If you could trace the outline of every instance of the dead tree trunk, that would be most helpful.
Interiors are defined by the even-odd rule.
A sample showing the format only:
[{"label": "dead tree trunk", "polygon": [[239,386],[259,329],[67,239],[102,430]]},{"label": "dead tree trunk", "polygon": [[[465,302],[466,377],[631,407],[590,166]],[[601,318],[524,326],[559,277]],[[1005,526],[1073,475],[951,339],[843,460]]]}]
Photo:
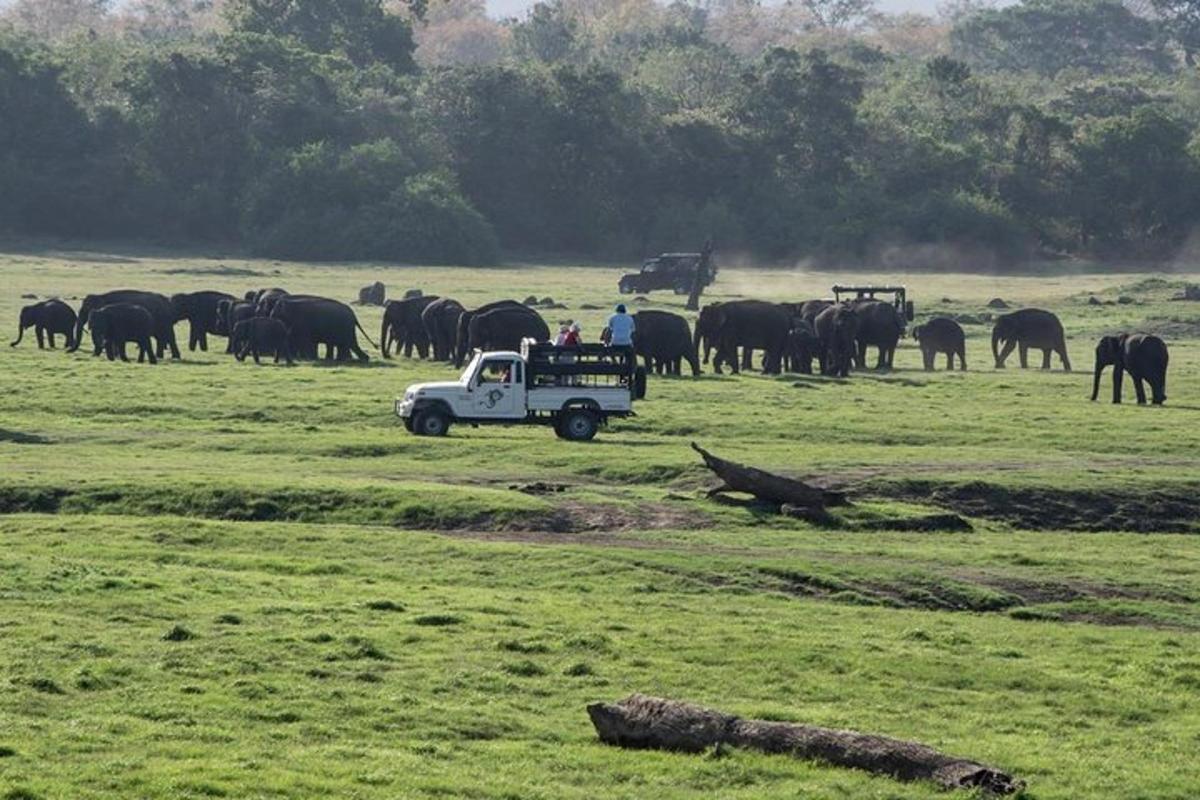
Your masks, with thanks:
[{"label": "dead tree trunk", "polygon": [[698,752],[723,745],[735,746],[865,770],[907,781],[930,780],[945,788],[979,788],[998,794],[1009,794],[1024,789],[1024,782],[994,768],[970,760],[953,757],[916,742],[846,730],[839,730],[801,724],[746,720],[715,710],[673,700],[634,694],[614,704],[596,703],[588,706],[587,711],[602,742],[628,748],[644,748]]},{"label": "dead tree trunk", "polygon": [[792,479],[718,458],[693,442],[690,446],[702,456],[707,465],[725,484],[710,491],[710,495],[730,491],[745,492],[767,502],[820,511],[827,506],[843,505],[847,502],[843,493],[821,489]]}]

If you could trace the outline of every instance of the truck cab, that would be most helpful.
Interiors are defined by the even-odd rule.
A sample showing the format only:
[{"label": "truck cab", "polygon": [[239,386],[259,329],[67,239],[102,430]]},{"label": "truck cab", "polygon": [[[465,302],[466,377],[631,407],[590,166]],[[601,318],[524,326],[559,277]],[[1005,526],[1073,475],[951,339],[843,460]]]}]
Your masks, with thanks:
[{"label": "truck cab", "polygon": [[409,431],[417,435],[442,436],[457,422],[472,424],[550,424],[562,439],[589,440],[610,417],[633,415],[632,402],[644,393],[645,373],[637,368],[632,350],[593,345],[562,348],[526,340],[520,353],[513,351],[476,352],[456,381],[421,383],[409,386],[395,404],[395,411]]}]

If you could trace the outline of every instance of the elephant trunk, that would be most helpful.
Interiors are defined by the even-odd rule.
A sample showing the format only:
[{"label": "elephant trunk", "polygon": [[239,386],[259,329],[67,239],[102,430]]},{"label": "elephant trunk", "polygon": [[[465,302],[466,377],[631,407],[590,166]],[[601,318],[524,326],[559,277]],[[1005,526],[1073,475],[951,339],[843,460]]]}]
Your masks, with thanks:
[{"label": "elephant trunk", "polygon": [[1104,363],[1098,358],[1097,358],[1094,370],[1094,374],[1093,391],[1091,397],[1091,401],[1096,401],[1098,398],[1101,377],[1104,369]]},{"label": "elephant trunk", "polygon": [[18,336],[15,340],[10,343],[10,346],[13,347],[17,346],[22,340],[25,327],[24,325],[19,325],[18,332]]},{"label": "elephant trunk", "polygon": [[68,348],[68,352],[75,352],[81,347],[83,331],[89,315],[91,307],[91,303],[85,298],[77,317],[72,345]]},{"label": "elephant trunk", "polygon": [[1000,345],[1004,338],[1000,330],[997,326],[993,331],[991,345],[995,362],[998,366],[1000,361],[999,352]]}]

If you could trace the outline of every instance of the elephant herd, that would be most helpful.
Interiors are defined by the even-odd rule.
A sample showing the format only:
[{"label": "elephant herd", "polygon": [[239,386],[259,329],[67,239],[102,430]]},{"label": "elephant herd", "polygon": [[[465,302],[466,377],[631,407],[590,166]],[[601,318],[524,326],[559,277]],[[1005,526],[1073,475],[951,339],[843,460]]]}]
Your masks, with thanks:
[{"label": "elephant herd", "polygon": [[694,333],[695,346],[703,352],[704,364],[712,360],[714,371],[720,374],[726,364],[734,374],[751,367],[754,351],[761,351],[763,372],[777,374],[784,370],[812,374],[815,359],[822,374],[845,377],[853,366],[866,367],[868,348],[875,347],[878,353],[877,367],[883,369],[892,367],[896,348],[905,330],[904,318],[896,307],[883,301],[867,299],[839,304],[824,300],[777,303],[758,300],[742,300],[709,304],[701,310]]},{"label": "elephant herd", "polygon": [[[816,359],[823,374],[846,378],[852,367],[866,368],[868,348],[877,348],[877,369],[891,368],[895,350],[905,330],[905,319],[894,305],[873,298],[837,303],[824,300],[774,303],[752,299],[710,304],[701,310],[693,339],[706,364],[711,356],[715,373],[727,364],[734,373],[751,367],[754,350],[762,351],[762,370],[770,375],[786,370],[809,374]],[[1107,366],[1114,366],[1113,403],[1121,402],[1121,385],[1125,371],[1133,379],[1139,404],[1147,402],[1143,383],[1149,384],[1153,404],[1165,403],[1166,372],[1169,360],[1167,346],[1159,337],[1143,334],[1104,336],[1097,345],[1092,400],[1098,398],[1100,377]],[[991,337],[995,367],[1002,370],[1008,357],[1017,349],[1022,369],[1028,367],[1028,350],[1042,351],[1042,369],[1050,369],[1052,355],[1057,355],[1066,371],[1071,370],[1063,326],[1055,313],[1030,307],[997,316]],[[914,328],[911,335],[919,343],[925,370],[933,370],[936,356],[945,354],[948,368],[966,370],[965,333],[958,321],[938,316]]]},{"label": "elephant herd", "polygon": [[339,301],[317,296],[292,294],[280,288],[247,291],[241,298],[219,291],[203,291],[170,295],[136,290],[119,290],[85,296],[78,313],[62,300],[52,299],[24,307],[21,312],[18,345],[26,328],[35,327],[39,347],[55,345],[55,335],[63,334],[69,353],[82,347],[85,327],[90,331],[94,356],[103,353],[111,360],[128,360],[127,346],[132,343],[138,347],[138,361],[158,362],[169,351],[171,359],[181,358],[174,325],[186,320],[189,326],[189,350],[208,350],[208,335],[224,336],[228,341],[226,351],[241,360],[251,354],[257,363],[264,354],[291,364],[295,358],[317,359],[319,346],[325,345],[325,358],[369,360],[369,356],[358,344],[356,331],[363,331],[351,307]]},{"label": "elephant herd", "polygon": [[[23,307],[15,347],[30,327],[34,328],[39,348],[54,345],[60,334],[71,353],[81,348],[85,327],[90,331],[94,354],[128,361],[127,345],[137,346],[138,362],[180,357],[174,326],[185,319],[189,325],[188,350],[208,350],[208,335],[227,337],[226,351],[238,358],[269,356],[277,362],[318,358],[321,344],[326,359],[369,361],[356,336],[359,331],[372,343],[349,305],[329,298],[266,287],[237,296],[215,290],[167,295],[137,290],[120,290],[85,296],[78,313],[62,300],[51,299]],[[739,300],[707,304],[700,312],[693,331],[683,316],[662,310],[637,311],[634,349],[649,371],[679,375],[685,362],[695,376],[710,359],[716,374],[726,365],[735,374],[752,366],[755,351],[761,351],[762,370],[770,375],[786,371],[812,374],[815,360],[822,374],[846,378],[852,367],[866,368],[868,348],[877,349],[876,368],[889,369],[906,326],[902,313],[890,303],[871,298],[841,303],[819,300],[777,303],[758,300]],[[462,365],[473,350],[518,350],[523,339],[550,340],[550,329],[536,310],[514,300],[502,300],[471,309],[449,297],[410,296],[385,303],[379,346],[385,359],[394,352]],[[1124,334],[1101,338],[1096,350],[1092,400],[1097,398],[1103,369],[1114,367],[1113,401],[1120,403],[1124,373],[1133,379],[1139,404],[1146,401],[1143,383],[1149,384],[1152,403],[1164,403],[1168,352],[1165,343],[1154,335]],[[1050,369],[1052,355],[1057,355],[1066,371],[1071,370],[1063,326],[1054,313],[1030,307],[997,316],[991,338],[995,367],[1000,370],[1015,349],[1022,367],[1027,367],[1029,349],[1042,351],[1042,369]],[[933,369],[936,356],[945,354],[948,368],[966,370],[965,333],[956,320],[938,316],[912,329],[927,371]]]},{"label": "elephant herd", "polygon": [[[392,352],[449,362],[461,367],[468,354],[476,350],[518,350],[526,337],[542,342],[550,339],[549,327],[539,313],[529,306],[514,300],[500,300],[470,310],[453,298],[420,295],[386,303],[380,333],[380,348],[385,358],[391,357]],[[644,358],[647,370],[668,374],[679,374],[683,363],[687,363],[695,376],[700,370],[688,322],[684,317],[670,312],[647,310],[635,314],[636,333],[634,343],[635,354]]]}]

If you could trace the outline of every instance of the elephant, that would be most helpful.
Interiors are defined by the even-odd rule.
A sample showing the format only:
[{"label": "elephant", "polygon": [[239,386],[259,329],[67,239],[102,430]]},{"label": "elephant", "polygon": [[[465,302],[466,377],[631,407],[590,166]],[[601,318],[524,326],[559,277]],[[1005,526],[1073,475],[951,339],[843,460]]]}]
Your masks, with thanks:
[{"label": "elephant", "polygon": [[347,360],[351,353],[363,362],[369,361],[369,355],[362,350],[357,341],[356,330],[362,332],[372,346],[377,346],[361,326],[349,305],[333,299],[297,296],[287,296],[278,299],[274,304],[270,316],[284,324],[290,332],[289,345],[294,355],[316,358],[318,344],[326,345],[326,360],[330,360],[336,351],[338,360]]},{"label": "elephant", "polygon": [[1133,380],[1139,405],[1144,405],[1146,400],[1143,382],[1150,383],[1153,405],[1161,405],[1166,401],[1165,386],[1169,357],[1167,345],[1162,339],[1153,334],[1123,334],[1102,337],[1096,347],[1092,402],[1098,398],[1100,381],[1103,370],[1110,365],[1114,366],[1113,381],[1113,404],[1120,404],[1124,372],[1128,371]]},{"label": "elephant", "polygon": [[720,375],[722,363],[729,363],[734,374],[739,373],[738,354],[739,346],[749,351],[760,349],[764,351],[763,371],[768,374],[780,373],[791,324],[791,315],[782,305],[758,300],[740,300],[709,305],[703,309],[697,322],[694,338],[697,347],[703,339],[706,349],[716,341],[716,354],[713,361],[714,371]]},{"label": "elephant", "polygon": [[903,316],[892,304],[877,300],[866,300],[853,302],[858,322],[856,338],[857,350],[855,360],[859,368],[866,368],[867,349],[872,346],[878,348],[878,356],[876,368],[880,370],[893,368],[895,350],[904,331],[905,325]]},{"label": "elephant", "polygon": [[395,342],[397,353],[402,348],[406,357],[411,358],[415,347],[420,359],[429,357],[430,339],[422,320],[422,313],[429,304],[438,299],[437,296],[423,296],[408,299],[387,301],[381,327],[381,346],[384,359],[390,357],[391,342]]},{"label": "elephant", "polygon": [[487,304],[476,309],[462,312],[459,317],[456,324],[454,362],[456,367],[461,367],[471,349],[469,345],[469,325],[474,316],[501,309],[513,309],[540,319],[537,312],[514,300],[502,300]]},{"label": "elephant", "polygon": [[820,299],[798,302],[786,302],[779,304],[787,309],[792,316],[797,319],[802,319],[811,322],[822,310],[834,304],[832,302]]},{"label": "elephant", "polygon": [[9,345],[15,347],[20,343],[25,329],[34,326],[39,349],[44,349],[46,336],[50,348],[55,349],[55,334],[64,334],[67,349],[71,349],[75,343],[74,332],[77,322],[77,315],[69,305],[59,299],[50,299],[23,307],[20,313],[18,337]]},{"label": "elephant", "polygon": [[[176,312],[169,299],[163,295],[157,293],[134,290],[116,290],[102,294],[85,296],[79,311],[70,352],[76,351],[81,345],[83,329],[93,310],[116,304],[130,304],[140,306],[150,314],[153,321],[152,336],[156,341],[156,357],[161,358],[168,347],[173,359],[180,359],[180,353],[175,339],[174,326],[176,319]],[[100,350],[96,349],[93,355],[99,355]]]},{"label": "elephant", "polygon": [[820,361],[822,374],[840,377],[847,377],[856,353],[859,321],[857,309],[852,304],[840,304],[830,306],[821,311],[814,320],[814,329],[820,343]]},{"label": "elephant", "polygon": [[688,322],[684,317],[670,312],[651,310],[642,310],[633,315],[635,323],[634,346],[635,355],[643,357],[646,371],[654,369],[660,373],[680,375],[682,362],[686,361],[691,368],[693,377],[700,374],[699,360]]},{"label": "elephant", "polygon": [[176,314],[176,322],[185,319],[189,321],[189,351],[201,350],[206,352],[208,348],[207,334],[224,335],[217,325],[217,304],[224,300],[235,301],[234,297],[226,293],[214,291],[200,291],[191,293],[178,293],[171,296],[170,300]]},{"label": "elephant", "polygon": [[448,361],[453,358],[458,320],[465,310],[461,303],[451,298],[439,298],[425,307],[421,314],[421,320],[431,345],[434,359],[440,361]]},{"label": "elephant", "polygon": [[504,350],[519,351],[522,341],[528,337],[540,342],[547,342],[550,337],[549,328],[540,315],[527,309],[520,310],[504,307],[499,307],[486,312],[473,314],[468,325],[465,353],[475,350]]},{"label": "elephant", "polygon": [[812,359],[820,355],[820,340],[817,335],[812,321],[799,317],[794,317],[788,336],[788,340],[785,358],[785,367],[788,371],[808,374],[812,374]]},{"label": "elephant", "polygon": [[716,347],[718,331],[718,310],[721,303],[717,302],[708,304],[701,309],[694,328],[693,342],[703,364],[709,364],[712,350]]},{"label": "elephant", "polygon": [[277,287],[258,290],[254,292],[248,292],[245,301],[254,303],[257,316],[270,316],[275,304],[283,298],[291,296],[287,290]]},{"label": "elephant", "polygon": [[226,300],[221,300],[217,303],[215,311],[216,317],[215,327],[217,334],[229,337],[225,353],[233,353],[232,329],[240,322],[255,317],[256,313],[256,305],[252,302],[239,301],[233,298]]},{"label": "elephant", "polygon": [[[1056,352],[1059,356],[1065,371],[1070,372],[1071,367],[1065,343],[1064,329],[1058,317],[1051,312],[1034,308],[1028,308],[1000,315],[996,318],[992,335],[992,349],[997,370],[1004,368],[1004,362],[1014,348],[1019,347],[1020,364],[1022,368],[1027,368],[1027,353],[1030,348],[1042,349],[1043,353],[1042,369],[1050,369],[1051,352]],[[999,345],[1004,342],[1002,351]]]},{"label": "elephant", "polygon": [[260,355],[267,353],[274,353],[274,363],[278,364],[282,357],[290,367],[294,364],[289,343],[289,332],[285,325],[277,319],[258,317],[252,317],[239,322],[234,326],[230,338],[236,359],[243,361],[248,353],[252,355],[256,364],[261,364]]},{"label": "elephant", "polygon": [[123,361],[128,361],[126,346],[128,342],[134,342],[139,346],[138,363],[148,360],[151,365],[158,362],[150,342],[156,323],[151,313],[141,306],[129,303],[114,303],[90,311],[87,322],[96,350],[104,349],[108,360],[113,361],[118,357]]},{"label": "elephant", "polygon": [[365,305],[384,306],[386,297],[386,289],[384,284],[379,281],[375,282],[360,289],[358,295],[358,304]]},{"label": "elephant", "polygon": [[934,370],[934,360],[937,354],[944,352],[947,356],[947,370],[953,370],[954,358],[958,357],[960,370],[964,372],[967,368],[965,357],[965,332],[957,321],[943,317],[938,317],[914,328],[912,332],[912,337],[919,342],[926,372]]}]

